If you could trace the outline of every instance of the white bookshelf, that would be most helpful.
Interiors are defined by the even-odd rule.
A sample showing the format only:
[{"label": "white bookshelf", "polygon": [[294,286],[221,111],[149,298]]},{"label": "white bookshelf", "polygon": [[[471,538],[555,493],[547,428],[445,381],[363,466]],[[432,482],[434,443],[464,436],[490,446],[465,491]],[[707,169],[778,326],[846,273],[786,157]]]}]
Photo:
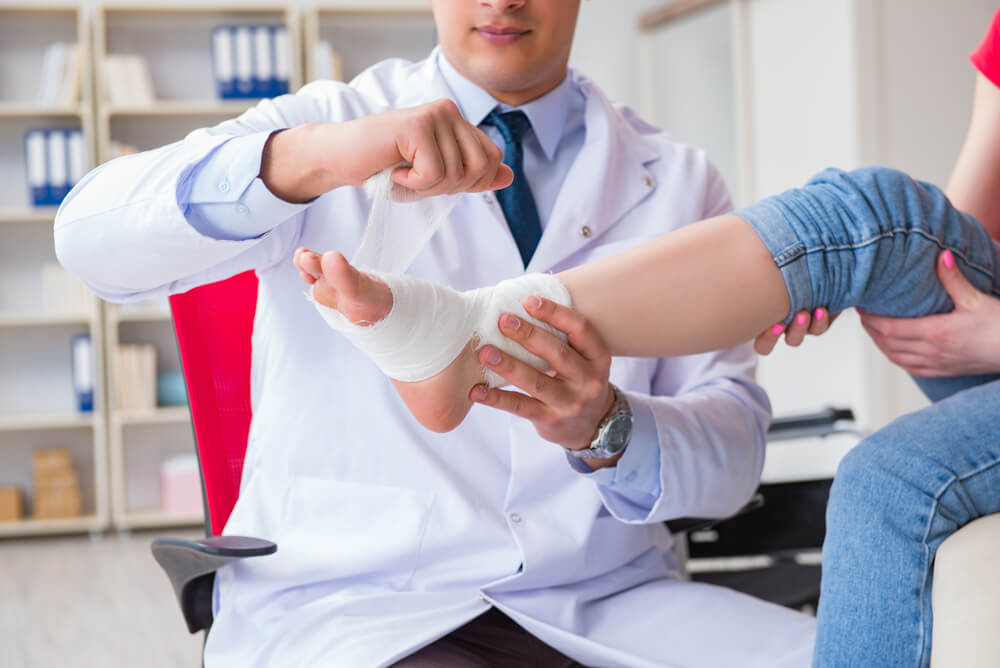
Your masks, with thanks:
[{"label": "white bookshelf", "polygon": [[[289,36],[290,60],[292,64],[291,91],[302,85],[298,19],[290,5],[244,4],[222,2],[199,4],[106,4],[96,8],[94,24],[95,82],[97,92],[97,132],[100,158],[105,160],[111,157],[111,140],[135,146],[139,150],[151,149],[180,139],[193,129],[213,125],[236,116],[256,104],[258,100],[220,100],[217,95],[212,58],[211,35],[213,28],[220,25],[286,25]],[[111,54],[133,54],[142,56],[149,69],[155,100],[149,105],[111,105],[104,95],[106,71],[103,65],[105,56]]]},{"label": "white bookshelf", "polygon": [[[131,145],[141,152],[181,139],[194,129],[209,126],[240,115],[259,100],[223,100],[218,97],[212,58],[212,30],[219,25],[286,25],[292,66],[291,91],[302,85],[299,31],[296,14],[289,5],[227,2],[211,3],[143,4],[137,2],[100,5],[94,12],[93,31],[96,101],[96,133],[100,160],[113,158],[112,141]],[[147,308],[124,308],[108,304],[105,308],[105,347],[109,361],[107,393],[111,520],[120,529],[165,527],[203,524],[203,514],[166,514],[160,507],[160,471],[163,461],[174,455],[195,453],[193,435],[187,406],[172,406],[139,411],[117,410],[111,360],[119,344],[153,344],[157,351],[157,374],[179,372],[180,366],[170,313],[165,303]],[[112,104],[105,94],[105,56],[127,54],[142,56],[148,68],[155,97],[151,104]]]},{"label": "white bookshelf", "polygon": [[318,79],[325,68],[317,61],[316,45],[321,40],[329,43],[338,55],[340,73],[334,73],[333,78],[349,81],[370,65],[387,58],[397,57],[417,61],[427,57],[437,40],[433,17],[429,3],[407,4],[356,3],[352,4],[319,4],[311,6],[304,12],[303,38],[306,81]]},{"label": "white bookshelf", "polygon": [[[54,311],[43,302],[42,265],[56,261],[52,233],[55,207],[32,207],[26,176],[23,137],[29,129],[80,127],[84,135],[87,169],[94,165],[95,141],[89,37],[83,10],[78,5],[25,3],[0,3],[0,178],[5,185],[0,191],[0,486],[17,485],[25,495],[25,515],[23,520],[0,522],[0,537],[99,531],[108,525],[107,443],[103,407],[103,317],[96,296],[71,311]],[[41,520],[32,518],[32,454],[36,449],[59,447],[69,449],[83,499],[81,516]],[[55,41],[78,44],[81,64],[80,101],[62,105],[37,104],[45,50]],[[70,342],[78,334],[90,335],[94,376],[94,412],[78,412],[72,381]]]}]

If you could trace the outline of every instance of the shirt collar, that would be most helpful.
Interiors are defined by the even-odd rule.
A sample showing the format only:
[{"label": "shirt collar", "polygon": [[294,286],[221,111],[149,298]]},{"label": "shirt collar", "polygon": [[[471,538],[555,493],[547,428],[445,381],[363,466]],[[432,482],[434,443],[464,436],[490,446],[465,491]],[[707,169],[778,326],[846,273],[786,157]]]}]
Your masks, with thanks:
[{"label": "shirt collar", "polygon": [[[524,112],[531,123],[533,131],[548,160],[552,159],[564,131],[572,99],[571,78],[568,74],[556,88],[541,97],[516,108]],[[500,102],[483,89],[463,76],[452,66],[443,53],[438,51],[438,66],[464,117],[471,123],[479,125],[493,109],[499,106],[503,112],[516,109]]]}]

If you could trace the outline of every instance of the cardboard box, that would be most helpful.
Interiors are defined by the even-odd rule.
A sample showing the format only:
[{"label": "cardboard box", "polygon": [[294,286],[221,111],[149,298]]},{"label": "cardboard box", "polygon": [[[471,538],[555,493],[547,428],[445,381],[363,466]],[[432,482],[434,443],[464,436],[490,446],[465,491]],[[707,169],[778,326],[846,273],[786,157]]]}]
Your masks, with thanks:
[{"label": "cardboard box", "polygon": [[0,487],[0,522],[18,521],[23,519],[23,511],[24,511],[22,491],[16,487]]},{"label": "cardboard box", "polygon": [[35,519],[48,519],[72,517],[81,515],[82,503],[81,495],[78,489],[68,489],[55,492],[36,494],[33,498],[33,515]]},{"label": "cardboard box", "polygon": [[70,451],[66,448],[47,448],[34,451],[32,456],[33,460],[33,470],[35,474],[72,469],[72,459]]}]

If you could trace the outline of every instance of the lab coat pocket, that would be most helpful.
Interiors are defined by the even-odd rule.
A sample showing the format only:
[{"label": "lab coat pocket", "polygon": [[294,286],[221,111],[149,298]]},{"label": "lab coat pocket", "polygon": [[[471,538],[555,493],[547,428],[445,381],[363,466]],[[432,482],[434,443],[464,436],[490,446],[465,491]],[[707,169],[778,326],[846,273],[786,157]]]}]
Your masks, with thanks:
[{"label": "lab coat pocket", "polygon": [[406,488],[297,476],[287,498],[279,548],[301,584],[326,582],[336,590],[358,584],[382,586],[396,590],[406,588],[416,568],[435,497],[431,492]]}]

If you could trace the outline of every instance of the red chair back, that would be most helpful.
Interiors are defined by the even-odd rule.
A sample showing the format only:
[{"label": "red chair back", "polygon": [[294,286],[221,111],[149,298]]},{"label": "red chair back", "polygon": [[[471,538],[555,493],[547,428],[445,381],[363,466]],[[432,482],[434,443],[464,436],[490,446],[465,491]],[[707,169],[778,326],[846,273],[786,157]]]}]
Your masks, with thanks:
[{"label": "red chair back", "polygon": [[250,398],[251,340],[257,297],[257,276],[252,270],[219,282],[206,285],[169,297],[192,418],[206,509],[206,533],[210,536],[219,534],[224,527],[238,496],[252,412]]}]

